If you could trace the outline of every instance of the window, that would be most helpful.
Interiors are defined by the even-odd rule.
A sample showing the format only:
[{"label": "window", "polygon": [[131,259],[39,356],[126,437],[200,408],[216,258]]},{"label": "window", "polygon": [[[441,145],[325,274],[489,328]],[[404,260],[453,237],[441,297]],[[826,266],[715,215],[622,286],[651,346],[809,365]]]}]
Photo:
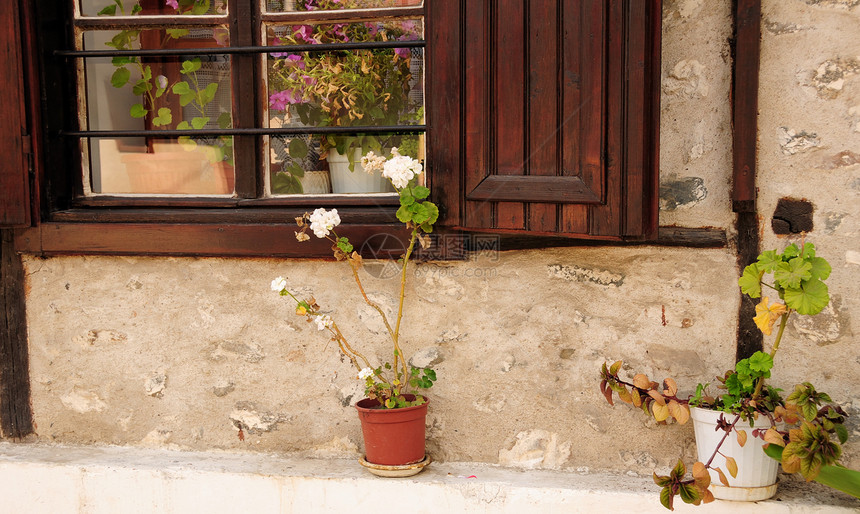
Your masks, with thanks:
[{"label": "window", "polygon": [[[401,147],[426,156],[427,180],[442,214],[437,225],[447,230],[546,235],[615,240],[654,238],[656,231],[660,0],[381,0],[367,10],[303,10],[309,2],[274,0],[176,0],[182,15],[165,16],[175,9],[163,0],[140,0],[141,9],[130,16],[98,12],[106,6],[85,0],[76,17],[45,0],[19,0],[30,37],[23,40],[38,49],[29,77],[39,79],[45,101],[29,115],[36,137],[37,227],[23,233],[18,245],[26,251],[218,255],[324,255],[328,248],[293,245],[291,218],[314,206],[337,206],[352,238],[395,227],[396,196],[378,189],[370,194],[304,194],[315,190],[304,181],[325,153],[361,145],[385,149],[384,138],[394,138]],[[319,83],[320,75],[278,72],[312,67],[328,56],[360,55],[385,51],[394,64],[408,63],[403,100],[394,108],[332,124],[304,92]],[[167,186],[132,185],[130,175],[119,176],[124,152],[143,162],[162,152],[189,158],[196,177]],[[301,46],[307,33],[346,32],[354,22],[368,34],[387,26],[385,37],[346,43],[379,49],[334,47]],[[102,48],[103,56],[88,54],[122,31],[140,31],[130,53],[117,54],[118,46]],[[130,89],[126,109],[108,111],[118,103],[109,97]],[[125,63],[143,73],[150,86],[140,84],[134,70],[116,72]],[[345,107],[342,102],[328,104],[326,113]],[[157,100],[147,103],[146,96],[154,91]],[[426,126],[426,154],[421,152]]]}]

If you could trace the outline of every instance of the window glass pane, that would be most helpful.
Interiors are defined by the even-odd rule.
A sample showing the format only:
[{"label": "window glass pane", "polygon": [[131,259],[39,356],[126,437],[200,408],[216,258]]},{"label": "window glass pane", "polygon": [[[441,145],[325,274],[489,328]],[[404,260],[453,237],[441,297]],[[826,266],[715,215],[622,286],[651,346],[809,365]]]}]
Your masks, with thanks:
[{"label": "window glass pane", "polygon": [[423,5],[423,0],[266,0],[266,6],[269,12],[311,11],[318,10],[364,9],[371,8],[379,8],[410,7]]},{"label": "window glass pane", "polygon": [[[329,127],[418,125],[424,123],[423,93],[424,53],[423,48],[386,48],[365,50],[292,52],[284,49],[267,55],[267,111],[269,127]],[[275,194],[307,193],[303,184],[315,183],[310,192],[323,192],[325,181],[316,174],[305,177],[304,172],[329,170],[332,193],[392,192],[386,179],[366,177],[362,172],[347,172],[343,181],[338,171],[343,167],[356,168],[362,156],[370,151],[387,156],[396,146],[401,154],[423,158],[423,138],[416,135],[366,134],[334,134],[270,138],[269,157],[271,192]],[[287,25],[267,26],[267,44],[271,46],[349,42],[387,41],[409,41],[423,39],[423,20],[396,20],[381,22]],[[355,181],[369,183],[360,187]]]},{"label": "window glass pane", "polygon": [[[230,57],[225,55],[93,58],[85,59],[86,110],[82,125],[89,130],[215,129],[232,127],[230,73]],[[231,136],[190,139],[134,138],[114,139],[92,138],[83,142],[89,155],[89,174],[92,193],[229,194],[233,192],[233,153]],[[206,29],[95,31],[84,33],[84,49],[134,49],[211,47],[225,43],[226,31]],[[170,170],[173,175],[188,174],[183,180],[166,180],[164,187],[138,176],[147,173],[154,176],[155,169]],[[223,180],[216,178],[217,174],[229,176]]]},{"label": "window glass pane", "polygon": [[145,15],[172,15],[181,14],[185,15],[222,14],[227,13],[227,0],[121,0],[117,1],[111,0],[80,0],[79,5],[81,16],[128,15],[138,14]]}]

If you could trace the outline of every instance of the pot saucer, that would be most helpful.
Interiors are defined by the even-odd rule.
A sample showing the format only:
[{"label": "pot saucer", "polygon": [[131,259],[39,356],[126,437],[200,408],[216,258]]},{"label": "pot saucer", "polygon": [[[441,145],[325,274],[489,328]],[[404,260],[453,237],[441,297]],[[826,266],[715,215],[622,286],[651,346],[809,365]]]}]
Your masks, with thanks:
[{"label": "pot saucer", "polygon": [[371,473],[381,477],[406,477],[413,476],[421,472],[433,459],[426,453],[425,456],[421,461],[415,463],[404,465],[383,465],[371,463],[366,460],[363,455],[358,462]]}]

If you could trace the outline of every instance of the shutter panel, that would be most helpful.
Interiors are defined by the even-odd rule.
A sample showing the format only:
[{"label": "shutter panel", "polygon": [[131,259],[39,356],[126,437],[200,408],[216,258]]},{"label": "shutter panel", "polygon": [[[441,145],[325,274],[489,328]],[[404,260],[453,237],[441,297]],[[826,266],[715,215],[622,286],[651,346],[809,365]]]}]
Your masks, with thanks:
[{"label": "shutter panel", "polygon": [[0,106],[0,187],[0,227],[15,227],[28,225],[30,221],[29,188],[28,183],[29,143],[26,126],[21,39],[21,32],[19,26],[19,9],[16,3],[0,9],[0,90],[5,94]]},{"label": "shutter panel", "polygon": [[[458,203],[444,206],[442,223],[459,229],[613,239],[650,237],[656,234],[657,122],[659,115],[659,44],[661,5],[659,0],[470,0],[461,4],[462,36],[460,53],[447,52],[450,61],[437,63],[442,69],[459,66],[462,71],[460,140],[462,177],[459,181],[449,169],[432,175],[437,201]],[[431,105],[431,161],[434,141],[441,146]],[[433,23],[444,23],[431,16],[427,24],[432,43]],[[446,144],[454,144],[453,135],[445,133]],[[436,102],[431,83],[430,102]],[[454,20],[449,5],[448,22]],[[432,82],[434,69],[427,68]]]}]

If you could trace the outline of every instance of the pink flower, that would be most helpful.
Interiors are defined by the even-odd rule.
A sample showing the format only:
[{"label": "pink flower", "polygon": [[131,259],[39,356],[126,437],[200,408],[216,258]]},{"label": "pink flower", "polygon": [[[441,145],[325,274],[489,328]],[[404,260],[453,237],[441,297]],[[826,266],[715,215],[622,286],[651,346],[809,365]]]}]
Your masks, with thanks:
[{"label": "pink flower", "polygon": [[283,90],[285,91],[274,92],[270,97],[270,107],[275,110],[286,110],[288,105],[306,103],[301,94],[295,92],[290,90]]},{"label": "pink flower", "polygon": [[229,32],[227,28],[223,27],[218,27],[213,30],[213,36],[217,45],[220,46],[227,46],[229,43]]},{"label": "pink flower", "polygon": [[165,0],[165,4],[170,7],[177,10],[179,9],[178,0]]},{"label": "pink flower", "polygon": [[297,40],[301,40],[307,43],[316,44],[319,42],[313,38],[313,27],[309,25],[301,25],[294,29],[294,35],[296,36]]},{"label": "pink flower", "polygon": [[294,54],[288,54],[286,57],[286,64],[297,66],[299,69],[303,70],[307,67],[304,61],[303,56]]}]

